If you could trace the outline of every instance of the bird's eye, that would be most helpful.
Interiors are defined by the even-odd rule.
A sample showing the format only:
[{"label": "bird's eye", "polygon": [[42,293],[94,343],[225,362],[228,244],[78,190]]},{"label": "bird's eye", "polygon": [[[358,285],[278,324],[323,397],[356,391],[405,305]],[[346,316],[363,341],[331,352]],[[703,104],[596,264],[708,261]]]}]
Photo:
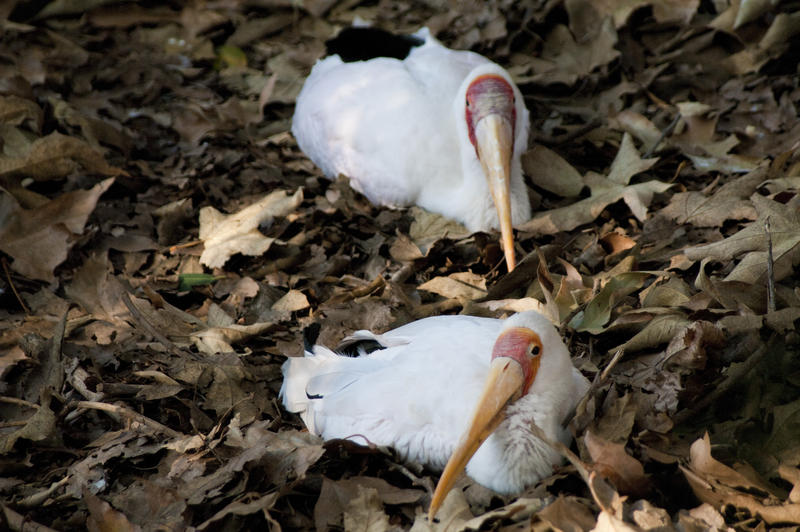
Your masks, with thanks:
[{"label": "bird's eye", "polygon": [[466,106],[467,108],[471,108],[471,103],[469,99],[466,99]]},{"label": "bird's eye", "polygon": [[529,352],[531,356],[537,356],[541,353],[541,349],[539,345],[534,345],[530,346]]}]

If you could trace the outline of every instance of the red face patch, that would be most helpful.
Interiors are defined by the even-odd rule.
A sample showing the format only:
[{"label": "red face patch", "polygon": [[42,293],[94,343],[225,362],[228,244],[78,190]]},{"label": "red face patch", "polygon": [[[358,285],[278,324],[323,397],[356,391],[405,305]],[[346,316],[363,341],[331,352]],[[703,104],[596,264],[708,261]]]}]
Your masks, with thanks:
[{"label": "red face patch", "polygon": [[522,368],[525,382],[522,392],[522,396],[526,394],[537,373],[543,351],[542,343],[538,334],[525,327],[515,327],[507,330],[500,335],[495,343],[492,354],[492,360],[498,357],[505,357],[510,358],[518,362]]},{"label": "red face patch", "polygon": [[515,128],[516,112],[514,102],[515,98],[513,89],[507,80],[500,76],[488,74],[479,77],[472,81],[466,92],[465,117],[467,123],[469,138],[471,142],[477,149],[475,135],[475,126],[481,119],[490,114],[500,114],[510,122],[513,132]]}]

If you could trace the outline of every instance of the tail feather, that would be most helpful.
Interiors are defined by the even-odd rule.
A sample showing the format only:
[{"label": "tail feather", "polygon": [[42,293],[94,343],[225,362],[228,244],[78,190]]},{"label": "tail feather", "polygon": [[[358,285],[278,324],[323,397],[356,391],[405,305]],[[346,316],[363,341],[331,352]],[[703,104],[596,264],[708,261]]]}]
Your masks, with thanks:
[{"label": "tail feather", "polygon": [[308,390],[309,382],[323,374],[328,373],[330,364],[339,357],[334,352],[322,346],[314,346],[314,353],[306,351],[304,357],[289,357],[282,366],[283,381],[279,396],[288,412],[298,413],[310,432],[319,434],[314,421],[314,409],[312,404],[313,396],[309,398]]}]

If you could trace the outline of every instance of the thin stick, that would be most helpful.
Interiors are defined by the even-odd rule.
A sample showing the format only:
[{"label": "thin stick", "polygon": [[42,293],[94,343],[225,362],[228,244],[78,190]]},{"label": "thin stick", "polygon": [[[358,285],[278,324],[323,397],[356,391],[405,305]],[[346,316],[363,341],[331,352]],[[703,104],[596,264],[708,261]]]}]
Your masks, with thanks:
[{"label": "thin stick", "polygon": [[40,407],[39,405],[25,400],[13,397],[7,396],[0,396],[0,402],[19,405],[38,410]]},{"label": "thin stick", "polygon": [[3,257],[1,262],[9,284],[19,303],[26,315],[30,315],[30,312],[20,295],[16,288],[16,287],[11,278],[10,271],[8,267],[7,261],[5,257]]},{"label": "thin stick", "polygon": [[24,420],[19,420],[21,421],[16,421],[0,422],[0,429],[7,428],[15,427],[24,426],[28,424],[28,421]]},{"label": "thin stick", "polygon": [[776,293],[774,271],[774,266],[772,244],[771,232],[769,216],[767,216],[764,223],[764,227],[767,239],[767,283],[768,293],[767,308],[768,312],[776,312]]},{"label": "thin stick", "polygon": [[171,254],[175,254],[179,249],[183,249],[196,246],[201,244],[204,242],[201,240],[194,240],[187,242],[171,246],[167,249]]},{"label": "thin stick", "polygon": [[25,508],[38,507],[54,493],[58,489],[68,483],[70,477],[69,475],[54,483],[50,487],[22,499],[16,503],[19,506]]},{"label": "thin stick", "polygon": [[653,154],[658,146],[662,143],[665,138],[674,130],[682,116],[679,112],[670,124],[662,131],[660,136],[656,143],[651,146],[642,157],[644,159],[650,158]]},{"label": "thin stick", "polygon": [[132,320],[155,339],[167,348],[170,352],[179,356],[189,354],[183,351],[153,326],[136,306],[134,305],[130,295],[126,290],[121,293],[121,299],[131,314]]},{"label": "thin stick", "polygon": [[701,399],[690,408],[685,409],[672,416],[672,420],[674,424],[679,424],[687,420],[696,413],[704,410],[728,392],[742,379],[749,374],[754,367],[763,359],[767,352],[767,345],[771,344],[776,336],[774,333],[767,344],[763,344],[742,363],[729,370],[725,379],[708,394]]},{"label": "thin stick", "polygon": [[371,282],[366,285],[353,289],[350,294],[353,299],[365,296],[370,294],[385,286],[386,282],[384,278],[379,273]]},{"label": "thin stick", "polygon": [[38,532],[58,532],[53,529],[38,523],[16,512],[4,504],[0,504],[0,509],[2,512],[4,518],[11,530],[15,531]]},{"label": "thin stick", "polygon": [[119,415],[123,417],[147,426],[158,432],[165,434],[173,438],[180,438],[185,437],[185,435],[166,426],[158,422],[128,408],[112,404],[93,401],[79,401],[74,405],[78,408],[85,408],[98,410]]}]

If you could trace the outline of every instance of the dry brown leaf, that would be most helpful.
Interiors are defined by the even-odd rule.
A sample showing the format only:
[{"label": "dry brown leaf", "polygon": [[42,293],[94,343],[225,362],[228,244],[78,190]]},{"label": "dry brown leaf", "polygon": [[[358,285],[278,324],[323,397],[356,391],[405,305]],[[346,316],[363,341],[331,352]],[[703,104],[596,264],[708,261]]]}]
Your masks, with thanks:
[{"label": "dry brown leaf", "polygon": [[384,512],[377,490],[359,486],[355,497],[350,500],[347,505],[344,512],[344,530],[357,530],[367,532],[383,532],[388,531],[391,527],[388,516]]},{"label": "dry brown leaf", "polygon": [[259,225],[270,223],[273,218],[285,216],[297,208],[303,199],[302,187],[292,195],[288,195],[282,190],[276,190],[255,203],[231,215],[224,215],[212,207],[204,207],[200,212],[200,239],[204,241],[204,250],[200,258],[200,263],[213,268],[221,268],[234,253],[241,253],[247,255],[260,255],[267,251],[275,239],[264,236],[258,229]]},{"label": "dry brown leaf", "polygon": [[91,532],[137,532],[142,531],[140,527],[132,524],[124,514],[112,508],[111,505],[97,497],[87,490],[84,490],[83,496],[89,510],[89,515],[86,522],[87,529]]},{"label": "dry brown leaf", "polygon": [[437,214],[426,211],[418,207],[414,206],[409,209],[409,212],[413,218],[409,231],[409,236],[412,242],[416,245],[423,256],[426,255],[435,242],[444,238],[455,239],[464,238],[470,234],[463,225]]},{"label": "dry brown leaf", "polygon": [[38,130],[44,117],[41,109],[34,101],[13,95],[6,96],[0,96],[0,124],[6,124],[18,126],[22,124],[27,120],[31,120],[34,124],[34,129]]},{"label": "dry brown leaf", "polygon": [[537,514],[538,518],[544,521],[557,530],[561,530],[567,532],[580,532],[593,528],[596,522],[594,514],[588,507],[575,497],[566,497],[560,494],[554,502],[548,505]]},{"label": "dry brown leaf", "polygon": [[225,327],[213,327],[193,333],[189,337],[199,351],[211,355],[219,353],[229,353],[234,352],[233,344],[236,344],[261,333],[267,330],[275,324],[269,322],[246,325],[232,324]]},{"label": "dry brown leaf", "polygon": [[693,369],[704,369],[706,365],[706,347],[717,348],[722,347],[725,343],[726,338],[720,329],[712,323],[707,321],[696,321],[674,336],[667,347],[665,354],[669,363]]},{"label": "dry brown leaf", "polygon": [[280,312],[292,312],[302,310],[308,308],[310,304],[306,296],[298,290],[290,290],[272,305],[272,310]]},{"label": "dry brown leaf", "polygon": [[713,243],[687,248],[684,253],[691,260],[712,260],[727,261],[745,253],[736,266],[726,277],[725,281],[755,284],[766,277],[767,270],[767,236],[765,230],[765,222],[769,220],[773,251],[775,281],[780,281],[793,273],[794,266],[800,259],[800,218],[796,206],[797,200],[785,205],[764,197],[759,194],[754,194],[751,199],[758,213],[758,219],[728,238]]},{"label": "dry brown leaf", "polygon": [[579,195],[584,186],[581,176],[576,169],[556,153],[543,146],[536,145],[522,155],[522,165],[525,172],[535,184],[548,191],[563,197],[574,197]]},{"label": "dry brown leaf", "polygon": [[772,489],[759,479],[750,478],[712,458],[711,451],[710,437],[706,433],[703,438],[696,440],[691,447],[691,460],[688,468],[680,467],[696,496],[701,500],[719,509],[727,505],[731,505],[745,509],[768,523],[787,523],[800,524],[800,504],[783,502],[771,495]]},{"label": "dry brown leaf", "polygon": [[15,259],[11,266],[18,272],[30,278],[48,281],[53,279],[53,270],[66,259],[75,237],[82,234],[87,220],[94,209],[99,198],[114,182],[114,178],[109,178],[99,183],[89,190],[80,190],[66,193],[40,207],[32,209],[22,209],[9,193],[0,190],[0,249]]},{"label": "dry brown leaf", "polygon": [[119,175],[127,175],[125,171],[106,163],[105,159],[85,142],[79,139],[54,132],[45,137],[36,140],[31,144],[27,154],[21,157],[7,157],[0,155],[0,176],[11,175],[27,177],[40,181],[66,177],[80,167],[84,168],[87,172],[110,176]]},{"label": "dry brown leaf", "polygon": [[434,293],[447,298],[467,300],[475,300],[487,296],[486,285],[486,280],[481,276],[468,272],[458,272],[445,277],[436,277],[420,285],[417,289]]},{"label": "dry brown leaf", "polygon": [[581,78],[589,74],[596,68],[611,62],[619,55],[619,51],[614,48],[618,38],[611,18],[605,18],[598,27],[592,39],[581,42],[577,42],[566,26],[558,25],[547,35],[540,57],[549,64],[550,68],[542,68],[540,72],[532,80],[550,83],[564,83],[571,85]]},{"label": "dry brown leaf", "polygon": [[645,475],[643,466],[639,461],[628,454],[623,443],[612,443],[594,434],[591,430],[586,430],[583,441],[593,462],[592,470],[610,481],[621,493],[636,495],[643,495],[649,488],[649,480]]},{"label": "dry brown leaf", "polygon": [[423,491],[397,488],[380,478],[361,476],[357,476],[336,481],[324,477],[320,495],[314,508],[314,522],[317,530],[329,530],[333,527],[340,526],[344,514],[349,511],[351,520],[358,519],[351,502],[366,491],[376,495],[379,503],[376,507],[382,512],[382,504],[398,505],[403,504],[409,504],[419,501],[423,496]]},{"label": "dry brown leaf", "polygon": [[45,442],[56,443],[60,436],[56,431],[56,416],[48,405],[41,405],[26,421],[24,426],[10,433],[0,435],[0,456],[8,454],[14,447],[18,440],[23,439],[35,442]]},{"label": "dry brown leaf", "polygon": [[666,191],[672,185],[654,180],[632,185],[627,185],[632,176],[649,169],[658,159],[642,159],[634,145],[630,136],[626,133],[616,157],[610,168],[608,178],[591,172],[584,177],[584,182],[591,188],[592,196],[571,205],[538,214],[533,219],[519,227],[520,230],[541,234],[550,234],[561,231],[569,231],[583,224],[592,222],[609,205],[623,199],[637,218],[643,221],[647,214],[647,207],[650,203],[654,194]]}]

